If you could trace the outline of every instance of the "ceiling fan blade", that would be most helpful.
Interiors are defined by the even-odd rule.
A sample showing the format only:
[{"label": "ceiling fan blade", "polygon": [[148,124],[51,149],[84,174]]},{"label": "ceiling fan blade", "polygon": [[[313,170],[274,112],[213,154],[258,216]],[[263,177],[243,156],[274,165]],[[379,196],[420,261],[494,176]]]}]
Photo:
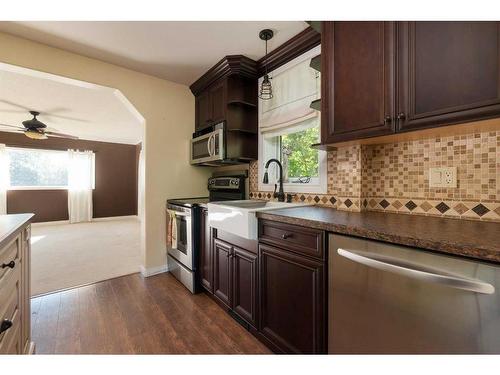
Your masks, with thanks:
[{"label": "ceiling fan blade", "polygon": [[44,134],[48,135],[48,136],[64,138],[72,139],[76,140],[79,139],[78,137],[62,133],[55,132],[49,131],[44,131]]},{"label": "ceiling fan blade", "polygon": [[0,112],[5,113],[26,113],[26,111],[24,110],[10,110],[0,109]]},{"label": "ceiling fan blade", "polygon": [[12,102],[9,101],[4,99],[0,99],[0,102],[3,103],[8,104],[8,105],[20,108],[27,112],[28,112],[33,109],[31,108],[29,108],[19,104]]},{"label": "ceiling fan blade", "polygon": [[88,120],[77,118],[69,116],[58,115],[50,113],[44,113],[40,116],[42,117],[46,117],[51,118],[49,117],[58,118],[69,120],[80,122],[88,122]]},{"label": "ceiling fan blade", "polygon": [[6,124],[0,123],[0,126],[2,126],[14,128],[19,129],[24,131],[25,129],[25,128],[17,126],[10,125]]}]

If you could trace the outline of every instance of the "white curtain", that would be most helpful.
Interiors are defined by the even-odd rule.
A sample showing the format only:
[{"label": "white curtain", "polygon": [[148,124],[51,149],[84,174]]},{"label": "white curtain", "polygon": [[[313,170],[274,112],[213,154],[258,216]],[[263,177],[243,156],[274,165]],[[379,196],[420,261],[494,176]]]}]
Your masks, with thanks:
[{"label": "white curtain", "polygon": [[293,66],[273,76],[272,83],[274,95],[272,99],[258,102],[261,106],[261,112],[259,122],[259,128],[262,133],[285,129],[313,118],[318,118],[318,112],[310,107],[311,102],[320,97],[320,78],[318,73],[309,66],[311,59],[306,57],[304,60],[298,62]]},{"label": "white curtain", "polygon": [[6,196],[9,183],[9,174],[8,157],[6,148],[5,144],[0,144],[0,214],[6,214],[7,212]]},{"label": "white curtain", "polygon": [[72,223],[91,221],[92,217],[92,191],[94,184],[94,153],[90,151],[81,151],[69,149],[68,154],[69,163],[68,170],[68,201],[69,221]]}]

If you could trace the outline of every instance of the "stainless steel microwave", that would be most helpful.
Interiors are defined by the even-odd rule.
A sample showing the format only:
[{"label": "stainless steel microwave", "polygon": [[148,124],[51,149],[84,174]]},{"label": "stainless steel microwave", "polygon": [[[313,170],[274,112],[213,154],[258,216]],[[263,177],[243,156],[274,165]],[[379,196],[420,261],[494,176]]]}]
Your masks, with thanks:
[{"label": "stainless steel microwave", "polygon": [[209,164],[212,162],[223,161],[225,157],[224,140],[224,128],[219,128],[209,133],[194,137],[191,141],[190,160],[191,164]]}]

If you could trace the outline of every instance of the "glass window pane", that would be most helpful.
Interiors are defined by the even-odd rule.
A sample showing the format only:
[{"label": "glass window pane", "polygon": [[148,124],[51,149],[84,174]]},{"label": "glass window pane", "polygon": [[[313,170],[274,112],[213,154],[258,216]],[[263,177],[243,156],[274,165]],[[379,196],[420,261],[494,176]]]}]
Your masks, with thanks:
[{"label": "glass window pane", "polygon": [[286,173],[284,173],[288,178],[289,182],[297,182],[292,180],[300,179],[303,182],[310,182],[306,177],[313,178],[319,176],[319,151],[310,147],[313,143],[318,143],[319,139],[319,127],[313,127],[305,130],[281,136],[281,159]]},{"label": "glass window pane", "polygon": [[66,187],[68,184],[68,157],[66,152],[62,151],[53,151],[29,149],[14,149],[8,149],[9,161],[10,183],[10,187]]}]

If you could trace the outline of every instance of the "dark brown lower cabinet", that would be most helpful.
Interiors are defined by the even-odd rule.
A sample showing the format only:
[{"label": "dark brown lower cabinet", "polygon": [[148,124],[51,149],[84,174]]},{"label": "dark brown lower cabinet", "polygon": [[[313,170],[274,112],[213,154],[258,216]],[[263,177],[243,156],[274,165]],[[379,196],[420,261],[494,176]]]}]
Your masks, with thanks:
[{"label": "dark brown lower cabinet", "polygon": [[215,297],[247,323],[257,329],[258,307],[257,289],[258,271],[258,256],[254,253],[227,243],[218,239],[214,239],[213,244],[214,265],[213,269],[214,285],[213,292]]},{"label": "dark brown lower cabinet", "polygon": [[201,214],[200,233],[200,250],[199,273],[200,283],[203,288],[209,292],[213,294],[213,253],[211,243],[211,233],[210,228],[208,225],[208,211],[206,208],[202,208]]},{"label": "dark brown lower cabinet", "polygon": [[274,350],[286,353],[326,353],[326,302],[324,266],[323,262],[294,254],[288,251],[259,243],[259,252],[260,284],[259,288],[260,304],[260,332],[272,345]]},{"label": "dark brown lower cabinet", "polygon": [[231,268],[230,257],[232,249],[230,245],[217,239],[214,239],[213,244],[214,268],[213,266],[214,274],[214,282],[213,293],[218,299],[228,307],[231,307]]},{"label": "dark brown lower cabinet", "polygon": [[258,302],[257,298],[258,260],[258,255],[237,247],[233,247],[233,252],[231,257],[232,269],[232,286],[233,294],[232,307],[233,311],[246,321],[256,327],[257,325],[257,306]]}]

